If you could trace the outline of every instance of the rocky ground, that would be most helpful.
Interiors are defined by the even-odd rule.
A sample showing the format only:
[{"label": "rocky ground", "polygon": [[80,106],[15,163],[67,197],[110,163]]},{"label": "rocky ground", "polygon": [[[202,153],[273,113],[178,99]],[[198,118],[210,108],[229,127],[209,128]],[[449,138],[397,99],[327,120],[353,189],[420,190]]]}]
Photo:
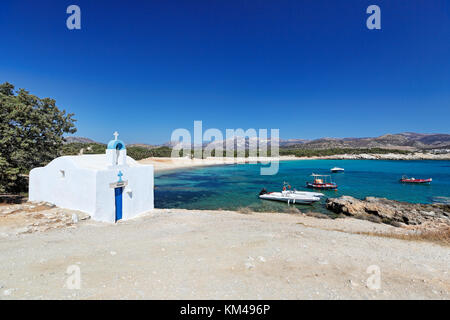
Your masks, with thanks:
[{"label": "rocky ground", "polygon": [[[319,219],[299,214],[261,213],[242,213],[222,211],[176,210],[157,210],[134,219],[113,224],[99,223],[79,216],[71,221],[74,212],[44,205],[26,204],[24,212],[13,212],[17,207],[2,208],[0,226],[17,214],[31,229],[27,233],[13,232],[0,239],[0,299],[134,299],[383,299],[450,299],[450,247],[423,241],[408,241],[387,237],[372,236],[375,234],[389,234],[407,229],[358,219]],[[32,224],[46,221],[54,227],[46,230]],[[79,274],[80,286],[76,286]]]},{"label": "rocky ground", "polygon": [[443,229],[450,228],[450,204],[416,204],[391,200],[385,198],[367,197],[363,201],[350,196],[343,196],[339,198],[328,198],[326,205],[328,209],[338,214],[342,214],[353,217],[366,218],[375,222],[381,222],[398,226],[416,226],[422,229]]},{"label": "rocky ground", "polygon": [[60,228],[73,227],[78,221],[88,219],[89,215],[79,211],[58,208],[51,204],[45,203],[25,203],[21,204],[0,204],[0,238],[28,233],[41,232]]}]

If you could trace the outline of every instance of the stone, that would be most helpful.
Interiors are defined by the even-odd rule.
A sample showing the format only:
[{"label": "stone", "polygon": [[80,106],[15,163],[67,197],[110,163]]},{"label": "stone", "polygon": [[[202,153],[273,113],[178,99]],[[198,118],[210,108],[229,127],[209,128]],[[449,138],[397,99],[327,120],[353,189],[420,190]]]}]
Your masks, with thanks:
[{"label": "stone", "polygon": [[91,218],[89,214],[82,212],[78,212],[77,215],[78,215],[78,219],[81,220],[86,220]]},{"label": "stone", "polygon": [[352,280],[348,280],[350,286],[355,287],[359,286],[357,283]]},{"label": "stone", "polygon": [[27,227],[24,227],[16,229],[16,234],[20,234],[29,233],[31,230],[31,228]]},{"label": "stone", "polygon": [[339,198],[329,198],[326,204],[326,208],[338,214],[360,218],[368,218],[368,220],[382,222],[397,226],[404,224],[409,225],[419,225],[425,222],[444,223],[450,226],[450,220],[448,216],[449,209],[446,205],[432,204],[416,204],[391,200],[384,198],[368,197],[363,200],[356,199],[350,196],[342,196]]},{"label": "stone", "polygon": [[15,209],[6,209],[8,210],[4,210],[0,213],[3,215],[7,215],[12,213],[17,210]]},{"label": "stone", "polygon": [[255,266],[251,263],[247,262],[248,263],[245,263],[246,270],[247,269],[250,270],[248,269],[253,269]]},{"label": "stone", "polygon": [[7,289],[3,291],[3,294],[6,296],[12,295],[11,294],[13,290],[14,289]]}]

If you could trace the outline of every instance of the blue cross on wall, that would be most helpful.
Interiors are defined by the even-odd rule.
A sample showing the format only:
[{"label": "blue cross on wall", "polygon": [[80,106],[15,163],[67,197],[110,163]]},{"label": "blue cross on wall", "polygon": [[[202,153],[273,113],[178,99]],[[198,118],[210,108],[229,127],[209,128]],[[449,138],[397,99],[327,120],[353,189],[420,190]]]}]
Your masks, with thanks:
[{"label": "blue cross on wall", "polygon": [[120,170],[119,172],[118,175],[119,179],[118,182],[122,182],[122,178],[123,174]]}]

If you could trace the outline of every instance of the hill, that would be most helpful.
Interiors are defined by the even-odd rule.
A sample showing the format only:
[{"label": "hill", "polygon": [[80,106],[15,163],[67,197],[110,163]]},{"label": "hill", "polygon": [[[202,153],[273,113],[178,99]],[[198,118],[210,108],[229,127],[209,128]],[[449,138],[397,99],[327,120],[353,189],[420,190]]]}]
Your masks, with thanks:
[{"label": "hill", "polygon": [[75,143],[89,144],[90,143],[98,143],[93,140],[88,138],[82,137],[66,137],[65,136],[64,141],[65,139],[64,144]]},{"label": "hill", "polygon": [[370,138],[323,138],[310,141],[296,145],[296,147],[304,149],[319,149],[342,148],[372,148],[393,149],[409,151],[436,149],[450,148],[450,134],[431,134],[409,133],[400,133],[398,134],[386,134],[378,137]]},{"label": "hill", "polygon": [[[279,139],[280,155],[315,156],[321,156],[334,154],[383,153],[391,152],[398,153],[405,153],[418,151],[441,150],[444,152],[450,148],[450,134],[427,134],[419,133],[406,132],[395,134],[387,134],[377,137],[367,137],[359,138],[355,137],[343,138],[322,138],[313,140],[299,139]],[[170,157],[172,148],[177,144],[174,141],[160,145],[152,145],[140,143],[128,144],[127,147],[129,155],[138,160],[149,157]],[[225,146],[244,147],[246,150],[253,149],[259,145],[266,144],[269,151],[271,144],[275,140],[269,139],[260,139],[256,137],[248,138],[243,139],[231,138],[233,139],[215,141],[201,145],[195,146],[195,149],[200,148],[211,150],[221,145],[225,151]],[[68,137],[64,146],[63,154],[78,154],[82,148],[84,153],[103,153],[106,146],[91,139],[82,137]]]}]

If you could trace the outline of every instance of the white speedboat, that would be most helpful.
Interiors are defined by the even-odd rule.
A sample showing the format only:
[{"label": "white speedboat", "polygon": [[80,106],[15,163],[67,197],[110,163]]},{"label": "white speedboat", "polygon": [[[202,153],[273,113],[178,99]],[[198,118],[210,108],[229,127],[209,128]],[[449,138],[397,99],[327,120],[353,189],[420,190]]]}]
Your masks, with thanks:
[{"label": "white speedboat", "polygon": [[344,169],[343,168],[335,167],[331,169],[331,172],[334,173],[344,172]]},{"label": "white speedboat", "polygon": [[302,195],[317,197],[319,197],[319,198],[324,196],[324,194],[322,193],[315,192],[303,191],[299,191],[294,189],[294,191],[293,191],[295,194]]},{"label": "white speedboat", "polygon": [[289,204],[311,204],[315,202],[320,201],[320,197],[301,193],[298,193],[295,191],[269,192],[264,192],[262,191],[259,196],[260,199],[271,200],[286,202]]}]

